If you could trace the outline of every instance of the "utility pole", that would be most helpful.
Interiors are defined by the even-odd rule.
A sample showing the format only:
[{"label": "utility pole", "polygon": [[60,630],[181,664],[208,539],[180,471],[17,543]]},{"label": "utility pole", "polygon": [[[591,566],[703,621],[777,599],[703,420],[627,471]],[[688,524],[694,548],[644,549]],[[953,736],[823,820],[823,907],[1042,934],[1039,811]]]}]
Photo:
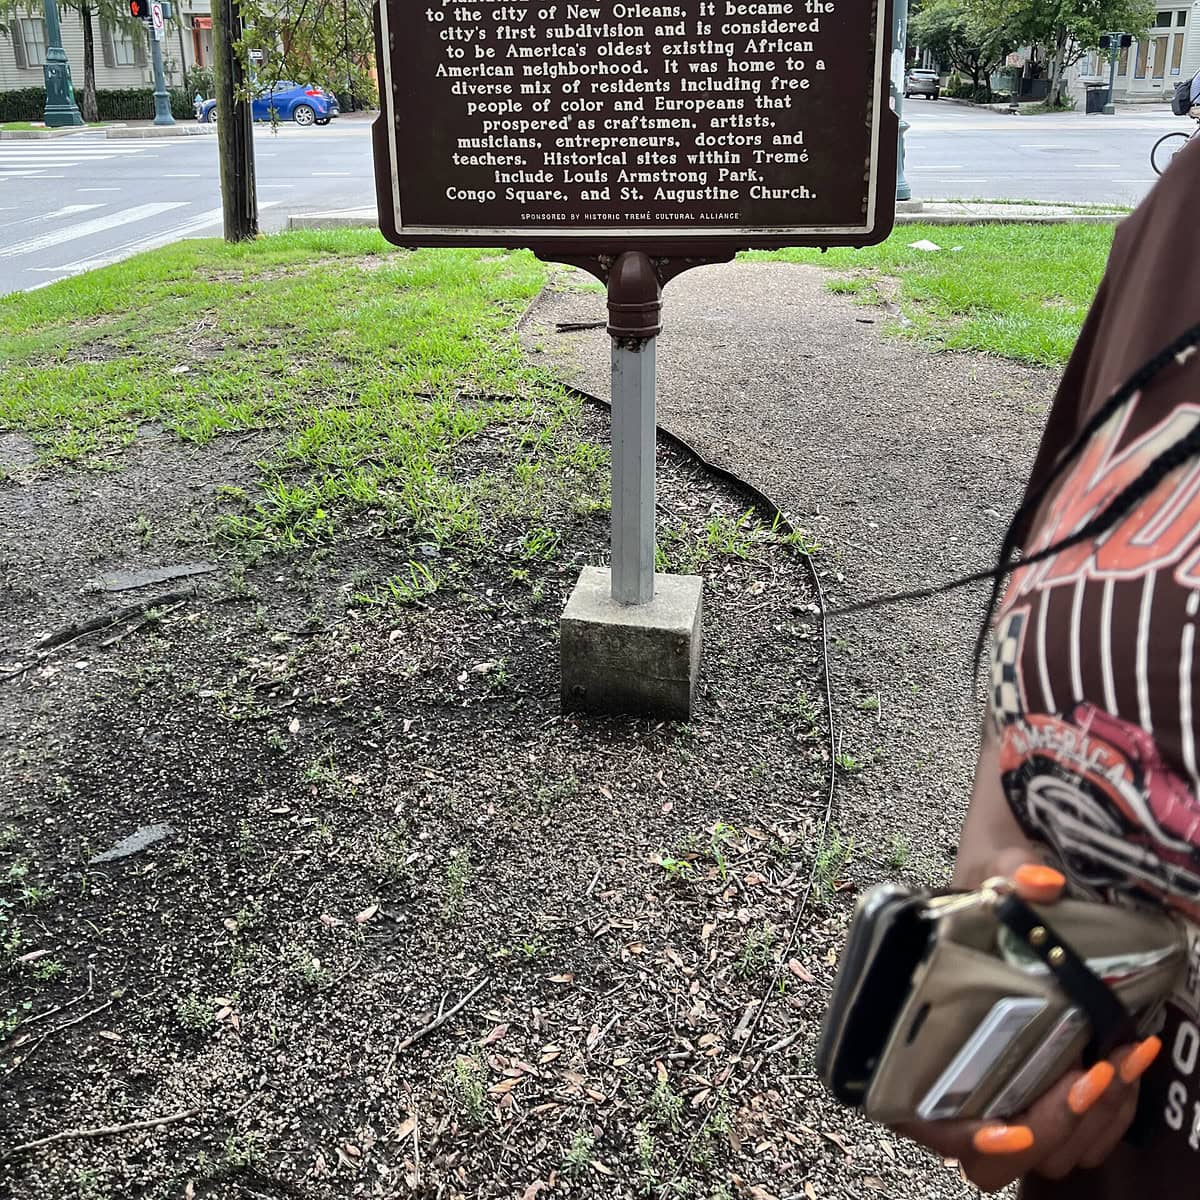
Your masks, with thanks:
[{"label": "utility pole", "polygon": [[215,0],[212,6],[219,152],[225,239],[232,242],[254,239],[258,233],[258,216],[255,175],[252,114],[244,68],[236,50],[244,36],[238,0]]},{"label": "utility pole", "polygon": [[48,127],[78,126],[84,123],[74,96],[69,63],[62,44],[57,0],[44,0],[44,14],[47,42],[44,70],[45,98],[44,121]]},{"label": "utility pole", "polygon": [[357,111],[357,107],[352,77],[348,35],[348,19],[347,0],[342,0],[343,18],[343,52],[345,61],[346,77],[347,111]]}]

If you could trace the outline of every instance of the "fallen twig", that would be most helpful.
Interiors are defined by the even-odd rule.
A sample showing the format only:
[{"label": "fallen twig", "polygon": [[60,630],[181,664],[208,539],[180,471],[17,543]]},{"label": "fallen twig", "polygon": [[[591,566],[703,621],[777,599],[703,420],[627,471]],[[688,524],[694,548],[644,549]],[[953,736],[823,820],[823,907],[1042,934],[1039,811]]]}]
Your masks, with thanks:
[{"label": "fallen twig", "polygon": [[112,1126],[67,1130],[39,1139],[20,1144],[6,1151],[0,1157],[7,1158],[22,1152],[67,1140],[98,1137],[113,1136],[124,1133],[156,1128],[189,1119],[198,1115],[200,1109],[190,1109],[172,1115]]},{"label": "fallen twig", "polygon": [[602,1030],[599,1031],[595,1039],[587,1049],[589,1054],[593,1053],[602,1041],[616,1024],[619,1018],[615,1014]]},{"label": "fallen twig", "polygon": [[354,961],[351,965],[338,975],[332,978],[325,986],[322,990],[329,991],[336,987],[354,972],[363,963],[361,957]]},{"label": "fallen twig", "polygon": [[135,617],[143,617],[150,610],[188,600],[197,594],[195,587],[172,591],[125,606],[110,613],[98,615],[82,622],[76,622],[44,637],[34,644],[33,651],[39,653],[58,647],[93,632],[97,632]]},{"label": "fallen twig", "polygon": [[46,636],[35,643],[30,652],[33,656],[30,661],[0,675],[0,681],[10,680],[25,674],[43,662],[52,650],[60,649],[94,633],[109,629],[135,618],[145,621],[149,612],[167,605],[177,605],[194,597],[197,593],[195,587],[166,593],[66,627]]},{"label": "fallen twig", "polygon": [[[93,1015],[110,1007],[114,1001],[109,1000],[86,1013],[69,1021],[63,1023],[37,1037],[27,1051],[14,1061],[5,1073],[6,1077],[28,1062],[29,1059],[45,1041],[59,1032],[83,1021]],[[12,1049],[16,1049],[32,1039],[33,1035],[27,1035],[12,1044]]]},{"label": "fallen twig", "polygon": [[85,1013],[61,1024],[55,1027],[42,1035],[43,1039],[54,1035],[69,1027],[73,1026],[106,1009],[112,1006],[113,1002],[111,999]]},{"label": "fallen twig", "polygon": [[419,1113],[414,1104],[413,1113],[413,1126],[412,1135],[414,1158],[415,1191],[421,1188],[421,1164],[419,1122]]},{"label": "fallen twig", "polygon": [[[106,649],[117,644],[133,633],[139,632],[152,623],[148,616],[143,616],[142,618],[127,626],[119,632],[103,640],[99,643],[101,647]],[[162,609],[159,617],[164,617],[176,611],[182,607],[184,600]]]},{"label": "fallen twig", "polygon": [[44,1012],[28,1018],[22,1022],[22,1027],[30,1025],[54,1015],[59,1012],[67,1010],[90,996],[93,991],[93,972],[89,963],[88,984],[86,990],[76,997],[63,1005],[56,1006]]},{"label": "fallen twig", "polygon": [[435,1019],[405,1039],[396,1049],[397,1054],[406,1050],[422,1038],[438,1029],[452,1018],[477,994],[490,982],[489,978],[484,978],[449,1010],[442,1012],[439,1005],[439,1014]]}]

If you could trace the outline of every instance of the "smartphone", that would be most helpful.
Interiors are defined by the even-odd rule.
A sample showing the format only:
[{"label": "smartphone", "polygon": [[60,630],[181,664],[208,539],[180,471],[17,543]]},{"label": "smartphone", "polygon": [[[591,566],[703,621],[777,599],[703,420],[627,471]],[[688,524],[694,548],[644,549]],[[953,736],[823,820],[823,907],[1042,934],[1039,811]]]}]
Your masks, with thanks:
[{"label": "smartphone", "polygon": [[923,900],[911,890],[895,883],[883,883],[869,890],[858,901],[817,1050],[817,1073],[834,1096],[846,1105],[861,1108],[913,975],[929,944],[931,929],[922,916]]}]

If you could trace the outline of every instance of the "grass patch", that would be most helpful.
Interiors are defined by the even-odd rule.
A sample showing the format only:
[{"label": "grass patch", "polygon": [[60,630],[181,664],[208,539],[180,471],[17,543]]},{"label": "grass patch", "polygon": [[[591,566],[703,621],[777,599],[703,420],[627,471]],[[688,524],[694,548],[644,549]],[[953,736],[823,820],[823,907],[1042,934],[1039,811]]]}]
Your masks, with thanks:
[{"label": "grass patch", "polygon": [[[43,461],[107,468],[143,422],[155,421],[182,439],[204,444],[220,434],[269,428],[283,433],[279,447],[261,463],[258,485],[224,494],[215,533],[228,542],[290,548],[330,537],[351,517],[369,512],[436,543],[469,534],[479,526],[478,496],[448,466],[455,448],[499,421],[530,420],[537,399],[553,410],[560,392],[549,377],[523,363],[514,322],[547,274],[532,255],[468,250],[404,251],[391,247],[375,232],[348,230],[282,234],[235,247],[218,241],[184,242],[53,286],[0,301],[0,428],[26,431],[38,445]],[[388,595],[401,604],[435,588],[432,573],[404,568]]]},{"label": "grass patch", "polygon": [[[1040,225],[934,226],[908,225],[897,230],[882,245],[858,250],[842,248],[825,252],[801,249],[749,253],[754,260],[811,263],[849,276],[831,281],[832,289],[867,298],[883,276],[899,280],[899,305],[909,323],[896,331],[931,342],[944,349],[981,351],[1033,364],[1059,366],[1068,358],[1103,273],[1114,229],[1101,225]],[[912,249],[909,244],[926,239],[945,248],[936,254]]]},{"label": "grass patch", "polygon": [[[8,122],[0,122],[0,131],[46,131],[49,127],[43,122],[12,121]],[[102,123],[87,123],[82,127],[93,128],[102,128],[106,124]],[[83,128],[80,126],[74,126],[73,129]]]}]

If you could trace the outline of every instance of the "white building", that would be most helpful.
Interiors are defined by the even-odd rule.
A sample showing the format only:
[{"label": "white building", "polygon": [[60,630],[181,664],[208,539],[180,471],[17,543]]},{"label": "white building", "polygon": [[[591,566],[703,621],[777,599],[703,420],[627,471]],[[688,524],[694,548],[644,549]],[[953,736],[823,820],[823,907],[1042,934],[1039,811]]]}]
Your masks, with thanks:
[{"label": "white building", "polygon": [[[1169,4],[1159,0],[1154,23],[1145,36],[1119,53],[1114,96],[1116,101],[1160,100],[1168,105],[1175,85],[1183,79],[1190,79],[1200,68],[1200,0],[1190,4]],[[1072,71],[1071,91],[1082,109],[1084,89],[1088,83],[1108,85],[1110,63],[1105,55],[1094,53],[1086,56]]]},{"label": "white building", "polygon": [[[144,88],[153,82],[145,33],[131,21],[109,26],[93,14],[92,23],[95,52],[96,89]],[[44,86],[43,68],[47,43],[45,23],[40,14],[18,11],[0,31],[0,92]],[[183,86],[184,72],[194,65],[212,66],[212,20],[208,0],[184,0],[178,5],[179,19],[167,21],[162,46],[168,86]],[[62,42],[70,65],[73,84],[77,92],[82,90],[84,73],[83,26],[77,11],[60,7]]]}]

